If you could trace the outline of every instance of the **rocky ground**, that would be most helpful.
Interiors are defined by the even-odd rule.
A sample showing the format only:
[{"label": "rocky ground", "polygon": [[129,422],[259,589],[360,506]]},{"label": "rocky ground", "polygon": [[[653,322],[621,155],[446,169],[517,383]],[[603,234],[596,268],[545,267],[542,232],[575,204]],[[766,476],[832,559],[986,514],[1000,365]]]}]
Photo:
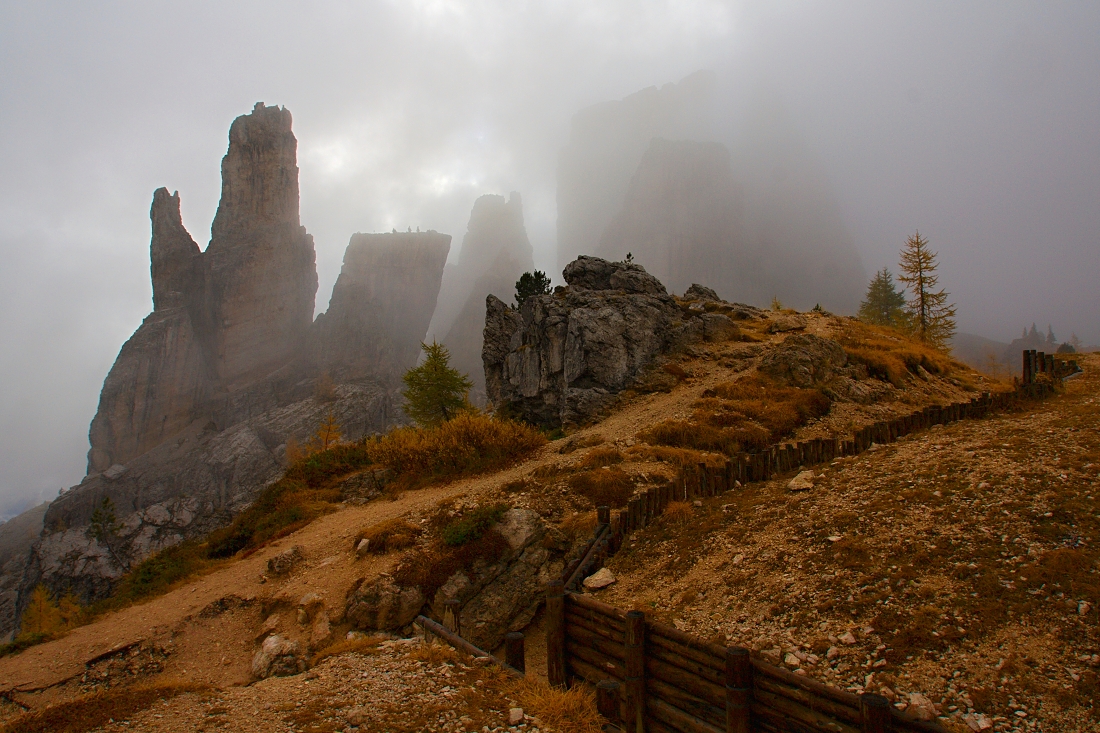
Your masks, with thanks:
[{"label": "rocky ground", "polygon": [[172,733],[228,730],[249,733],[348,731],[392,731],[396,733],[419,731],[525,731],[539,733],[541,721],[523,713],[512,696],[516,684],[494,665],[477,663],[439,644],[426,644],[415,638],[361,643],[357,649],[326,658],[305,674],[267,679],[253,685],[179,695],[140,712],[128,720],[116,722],[92,729],[98,732]]},{"label": "rocky ground", "polygon": [[[492,475],[410,491],[362,505],[350,504],[246,558],[235,560],[144,604],[110,613],[62,638],[0,660],[0,723],[14,721],[22,711],[44,711],[100,690],[167,681],[201,685],[207,692],[189,692],[116,720],[115,729],[178,725],[178,729],[269,730],[345,730],[351,707],[378,708],[379,718],[363,717],[363,730],[481,730],[502,725],[511,705],[506,688],[488,690],[478,704],[493,714],[457,713],[440,724],[438,715],[456,703],[442,693],[444,672],[464,677],[453,693],[495,685],[484,668],[442,670],[413,647],[395,644],[335,653],[303,673],[256,682],[251,663],[265,638],[275,633],[298,645],[307,659],[345,637],[344,600],[351,587],[393,569],[402,553],[356,556],[354,539],[361,530],[399,517],[418,527],[443,510],[499,502],[533,510],[567,536],[583,536],[594,524],[593,503],[569,479],[617,453],[616,465],[637,487],[664,480],[674,469],[645,448],[638,435],[660,420],[689,416],[704,390],[749,373],[787,334],[769,331],[769,319],[746,329],[755,340],[698,344],[675,358],[674,380],[661,389],[628,393],[605,420],[551,443],[526,462]],[[934,491],[984,511],[988,477],[974,482],[975,498],[945,484],[928,488],[941,474],[959,482],[966,473],[932,466],[925,441],[940,441],[943,457],[961,450],[955,431],[1001,429],[1033,435],[1017,414],[931,432],[828,468],[813,490],[792,496],[780,481],[688,508],[689,524],[666,523],[646,532],[613,562],[621,581],[601,593],[618,605],[643,607],[702,635],[795,655],[800,669],[838,684],[886,685],[896,694],[926,690],[938,704],[947,682],[922,672],[956,663],[945,648],[943,662],[919,652],[899,660],[902,619],[887,630],[883,614],[901,604],[928,617],[927,606],[973,614],[964,598],[950,605],[928,591],[941,587],[925,581],[926,561],[887,559],[902,548],[932,544],[909,523],[911,514],[942,533],[947,516],[931,503]],[[990,385],[968,371],[963,379],[916,376],[900,388],[876,381],[873,400],[837,402],[827,416],[802,428],[796,438],[849,429],[927,404],[954,401]],[[539,617],[528,630],[529,679],[545,672]],[[806,313],[799,328],[825,338],[844,325],[844,319]],[[271,574],[267,561],[297,545],[304,557],[284,574]],[[1002,715],[974,686],[966,686],[976,712]],[[1027,663],[1006,646],[1004,676],[1022,675]],[[1027,706],[1025,724],[1039,716],[1032,698],[1013,691],[1013,703]],[[974,447],[991,471],[1008,452]],[[1091,381],[1079,380],[1068,397],[1049,401],[1038,409],[1055,410]],[[1089,684],[1089,664],[1077,661],[1074,684]],[[383,717],[396,708],[425,715],[408,719]],[[960,537],[985,538],[982,532],[960,524]],[[324,624],[317,624],[316,600],[303,603],[311,594],[322,601]],[[590,705],[575,707],[574,719],[592,713]],[[1085,599],[1077,590],[1059,589],[1066,598]],[[1016,504],[1003,505],[1023,521]],[[894,596],[883,595],[887,576]],[[951,584],[963,582],[943,570]]]},{"label": "rocky ground", "polygon": [[790,491],[790,476],[702,502],[638,534],[610,564],[619,581],[598,597],[617,606],[639,608],[699,636],[761,650],[774,661],[848,690],[875,690],[925,716],[942,715],[976,730],[1099,730],[1100,631],[1098,627],[1100,524],[1100,358],[1085,358],[1085,376],[1068,382],[1065,394],[1009,413],[943,426],[817,469],[812,490]]}]

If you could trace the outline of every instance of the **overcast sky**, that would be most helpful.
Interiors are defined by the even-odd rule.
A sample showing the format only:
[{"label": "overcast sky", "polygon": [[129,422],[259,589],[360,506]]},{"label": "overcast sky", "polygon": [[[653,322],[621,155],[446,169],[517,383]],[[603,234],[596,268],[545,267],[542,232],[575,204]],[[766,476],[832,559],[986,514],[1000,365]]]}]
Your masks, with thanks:
[{"label": "overcast sky", "polygon": [[184,223],[204,246],[220,192],[219,167],[231,121],[260,101],[290,108],[299,145],[302,222],[316,239],[320,283],[317,308],[323,311],[351,233],[421,226],[454,234],[453,259],[476,196],[520,190],[537,265],[549,271],[555,259],[555,164],[574,111],[711,68],[732,111],[756,94],[778,102],[828,174],[868,272],[895,264],[901,243],[918,227],[940,254],[942,281],[958,304],[960,329],[1007,341],[1032,321],[1100,343],[1100,3],[864,3],[595,2],[396,0],[392,2],[20,2],[0,2],[0,480],[0,517],[80,480],[100,386],[121,345],[151,309],[148,256],[150,194],[159,185],[181,192]]}]

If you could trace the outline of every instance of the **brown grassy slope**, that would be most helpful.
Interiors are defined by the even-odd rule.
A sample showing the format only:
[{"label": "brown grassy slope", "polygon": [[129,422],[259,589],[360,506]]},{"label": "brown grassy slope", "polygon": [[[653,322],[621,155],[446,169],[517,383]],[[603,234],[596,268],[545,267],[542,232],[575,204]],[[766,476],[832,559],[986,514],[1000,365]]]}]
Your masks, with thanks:
[{"label": "brown grassy slope", "polygon": [[[751,374],[763,354],[784,337],[767,335],[759,324],[758,343],[728,342],[699,345],[674,358],[685,378],[666,392],[628,395],[619,408],[600,423],[540,449],[522,463],[502,471],[399,493],[395,501],[381,500],[361,506],[345,505],[248,556],[230,559],[210,573],[183,581],[163,596],[103,616],[65,637],[0,660],[0,695],[8,693],[33,709],[80,694],[85,660],[117,645],[140,639],[169,648],[162,676],[224,688],[248,682],[249,666],[264,621],[272,611],[279,613],[277,632],[307,642],[310,629],[295,622],[295,604],[307,593],[321,594],[339,635],[348,629],[340,621],[346,590],[358,580],[391,570],[402,553],[356,558],[353,550],[360,533],[385,521],[400,520],[416,528],[439,512],[441,504],[473,506],[498,502],[534,508],[560,526],[567,536],[590,533],[594,520],[593,499],[622,493],[621,471],[635,488],[663,480],[678,463],[694,464],[708,455],[639,443],[637,434],[666,418],[691,420],[705,391]],[[933,402],[947,403],[970,395],[949,377],[907,380],[904,390],[887,386],[884,399],[875,405],[834,404],[829,413],[800,427],[793,437],[799,439],[832,432],[840,432]],[[304,548],[306,563],[289,575],[264,579],[266,559],[296,543]],[[828,336],[841,320],[808,314],[809,330]],[[235,596],[243,601],[239,608],[210,613]],[[17,711],[0,700],[0,721]],[[570,482],[570,478],[587,472],[592,480]],[[45,692],[13,692],[51,685]]]},{"label": "brown grassy slope", "polygon": [[[1087,357],[1085,377],[1068,382],[1066,394],[1010,414],[938,428],[820,469],[815,489],[795,494],[784,488],[788,477],[707,501],[690,523],[664,521],[642,533],[610,563],[621,581],[599,597],[624,608],[638,607],[699,636],[770,651],[778,660],[793,652],[792,662],[808,674],[841,687],[878,690],[902,702],[909,691],[926,692],[947,715],[973,710],[990,715],[1000,729],[1099,730],[1100,570],[1100,434],[1100,357]],[[839,640],[847,632],[854,634],[853,645]]]}]

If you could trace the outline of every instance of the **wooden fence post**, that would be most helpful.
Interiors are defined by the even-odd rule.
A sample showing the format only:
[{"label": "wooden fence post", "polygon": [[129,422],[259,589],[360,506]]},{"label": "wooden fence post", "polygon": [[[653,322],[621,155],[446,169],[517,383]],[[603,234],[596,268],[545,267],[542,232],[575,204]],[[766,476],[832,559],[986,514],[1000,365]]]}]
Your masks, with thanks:
[{"label": "wooden fence post", "polygon": [[547,669],[547,679],[551,686],[562,688],[566,686],[565,647],[565,628],[564,609],[565,597],[563,580],[551,580],[547,585],[546,597]]},{"label": "wooden fence post", "polygon": [[602,680],[597,685],[597,710],[604,718],[613,723],[618,723],[620,720],[620,694],[619,696],[620,683],[614,680]]},{"label": "wooden fence post", "polygon": [[611,521],[611,510],[609,506],[605,505],[602,505],[597,508],[597,517],[599,525],[609,525]]},{"label": "wooden fence post", "polygon": [[523,674],[525,671],[525,640],[522,632],[510,632],[505,635],[505,663]]},{"label": "wooden fence post", "polygon": [[699,463],[697,467],[699,483],[699,490],[698,495],[704,498],[707,494],[707,467],[705,463]]},{"label": "wooden fence post", "polygon": [[866,733],[886,733],[888,721],[890,720],[890,702],[884,697],[871,693],[860,694],[861,732]]},{"label": "wooden fence post", "polygon": [[461,626],[461,618],[460,611],[461,605],[459,600],[455,599],[443,601],[444,610],[443,615],[443,626],[457,636],[461,637],[462,633]]},{"label": "wooden fence post", "polygon": [[748,649],[740,647],[727,647],[725,657],[726,733],[749,733],[752,692],[752,667]]},{"label": "wooden fence post", "polygon": [[629,733],[644,733],[645,701],[645,616],[643,612],[634,610],[626,614],[624,641],[625,680],[626,694],[624,716],[625,730]]}]

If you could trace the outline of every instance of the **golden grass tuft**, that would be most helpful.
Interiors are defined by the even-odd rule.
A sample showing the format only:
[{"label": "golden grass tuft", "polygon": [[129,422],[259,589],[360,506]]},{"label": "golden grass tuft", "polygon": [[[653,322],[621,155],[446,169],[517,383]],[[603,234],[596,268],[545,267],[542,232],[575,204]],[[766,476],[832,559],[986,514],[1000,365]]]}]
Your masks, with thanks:
[{"label": "golden grass tuft", "polygon": [[595,506],[607,505],[613,508],[624,507],[634,492],[634,482],[631,476],[619,468],[609,468],[605,467],[590,470],[575,474],[569,478],[568,483],[573,490],[587,499]]},{"label": "golden grass tuft", "polygon": [[870,375],[888,381],[896,387],[901,388],[910,374],[917,374],[919,367],[934,375],[946,375],[958,371],[967,371],[964,366],[933,346],[915,340],[893,328],[873,325],[846,318],[835,330],[834,339],[839,342],[852,361],[865,365]]},{"label": "golden grass tuft", "polygon": [[685,524],[693,520],[694,512],[694,507],[690,502],[682,501],[673,501],[667,505],[662,516],[666,522],[673,524]]},{"label": "golden grass tuft", "polygon": [[348,653],[369,654],[374,654],[378,652],[382,639],[381,637],[366,637],[353,639],[341,639],[317,651],[311,658],[310,666],[314,667],[326,658]]},{"label": "golden grass tuft", "polygon": [[597,711],[595,691],[589,685],[578,684],[566,690],[557,689],[544,682],[530,678],[526,678],[517,684],[513,694],[526,713],[537,717],[547,725],[563,733],[600,733],[604,721]]},{"label": "golden grass tuft", "polygon": [[592,450],[581,460],[580,465],[585,468],[600,468],[617,464],[622,463],[624,459],[623,454],[618,449],[611,447],[600,447]]},{"label": "golden grass tuft", "polygon": [[679,467],[696,466],[700,463],[717,466],[722,462],[717,456],[701,451],[640,443],[628,449],[627,456],[630,460],[638,462],[652,461],[665,463]]},{"label": "golden grass tuft", "polygon": [[389,468],[399,475],[412,476],[421,482],[435,478],[448,478],[499,469],[516,459],[537,450],[547,442],[545,436],[534,428],[524,424],[473,413],[464,413],[451,420],[430,428],[400,428],[366,441],[366,447],[375,462]]},{"label": "golden grass tuft", "polygon": [[420,528],[400,518],[395,518],[375,524],[357,533],[353,542],[353,548],[357,548],[362,540],[368,540],[367,550],[373,554],[383,555],[393,551],[406,548],[414,544],[422,532]]},{"label": "golden grass tuft", "polygon": [[186,682],[164,681],[158,683],[128,686],[92,693],[73,700],[49,706],[41,710],[25,713],[7,723],[0,729],[0,733],[84,733],[107,724],[111,720],[125,720],[158,702],[183,694],[192,693],[203,694],[212,690],[208,685]]},{"label": "golden grass tuft", "polygon": [[645,442],[655,445],[732,455],[737,452],[760,450],[790,434],[811,420],[828,413],[831,401],[817,389],[805,389],[783,385],[757,373],[735,381],[723,383],[705,391],[701,399],[695,402],[692,420],[665,420],[640,433],[638,437]]}]

